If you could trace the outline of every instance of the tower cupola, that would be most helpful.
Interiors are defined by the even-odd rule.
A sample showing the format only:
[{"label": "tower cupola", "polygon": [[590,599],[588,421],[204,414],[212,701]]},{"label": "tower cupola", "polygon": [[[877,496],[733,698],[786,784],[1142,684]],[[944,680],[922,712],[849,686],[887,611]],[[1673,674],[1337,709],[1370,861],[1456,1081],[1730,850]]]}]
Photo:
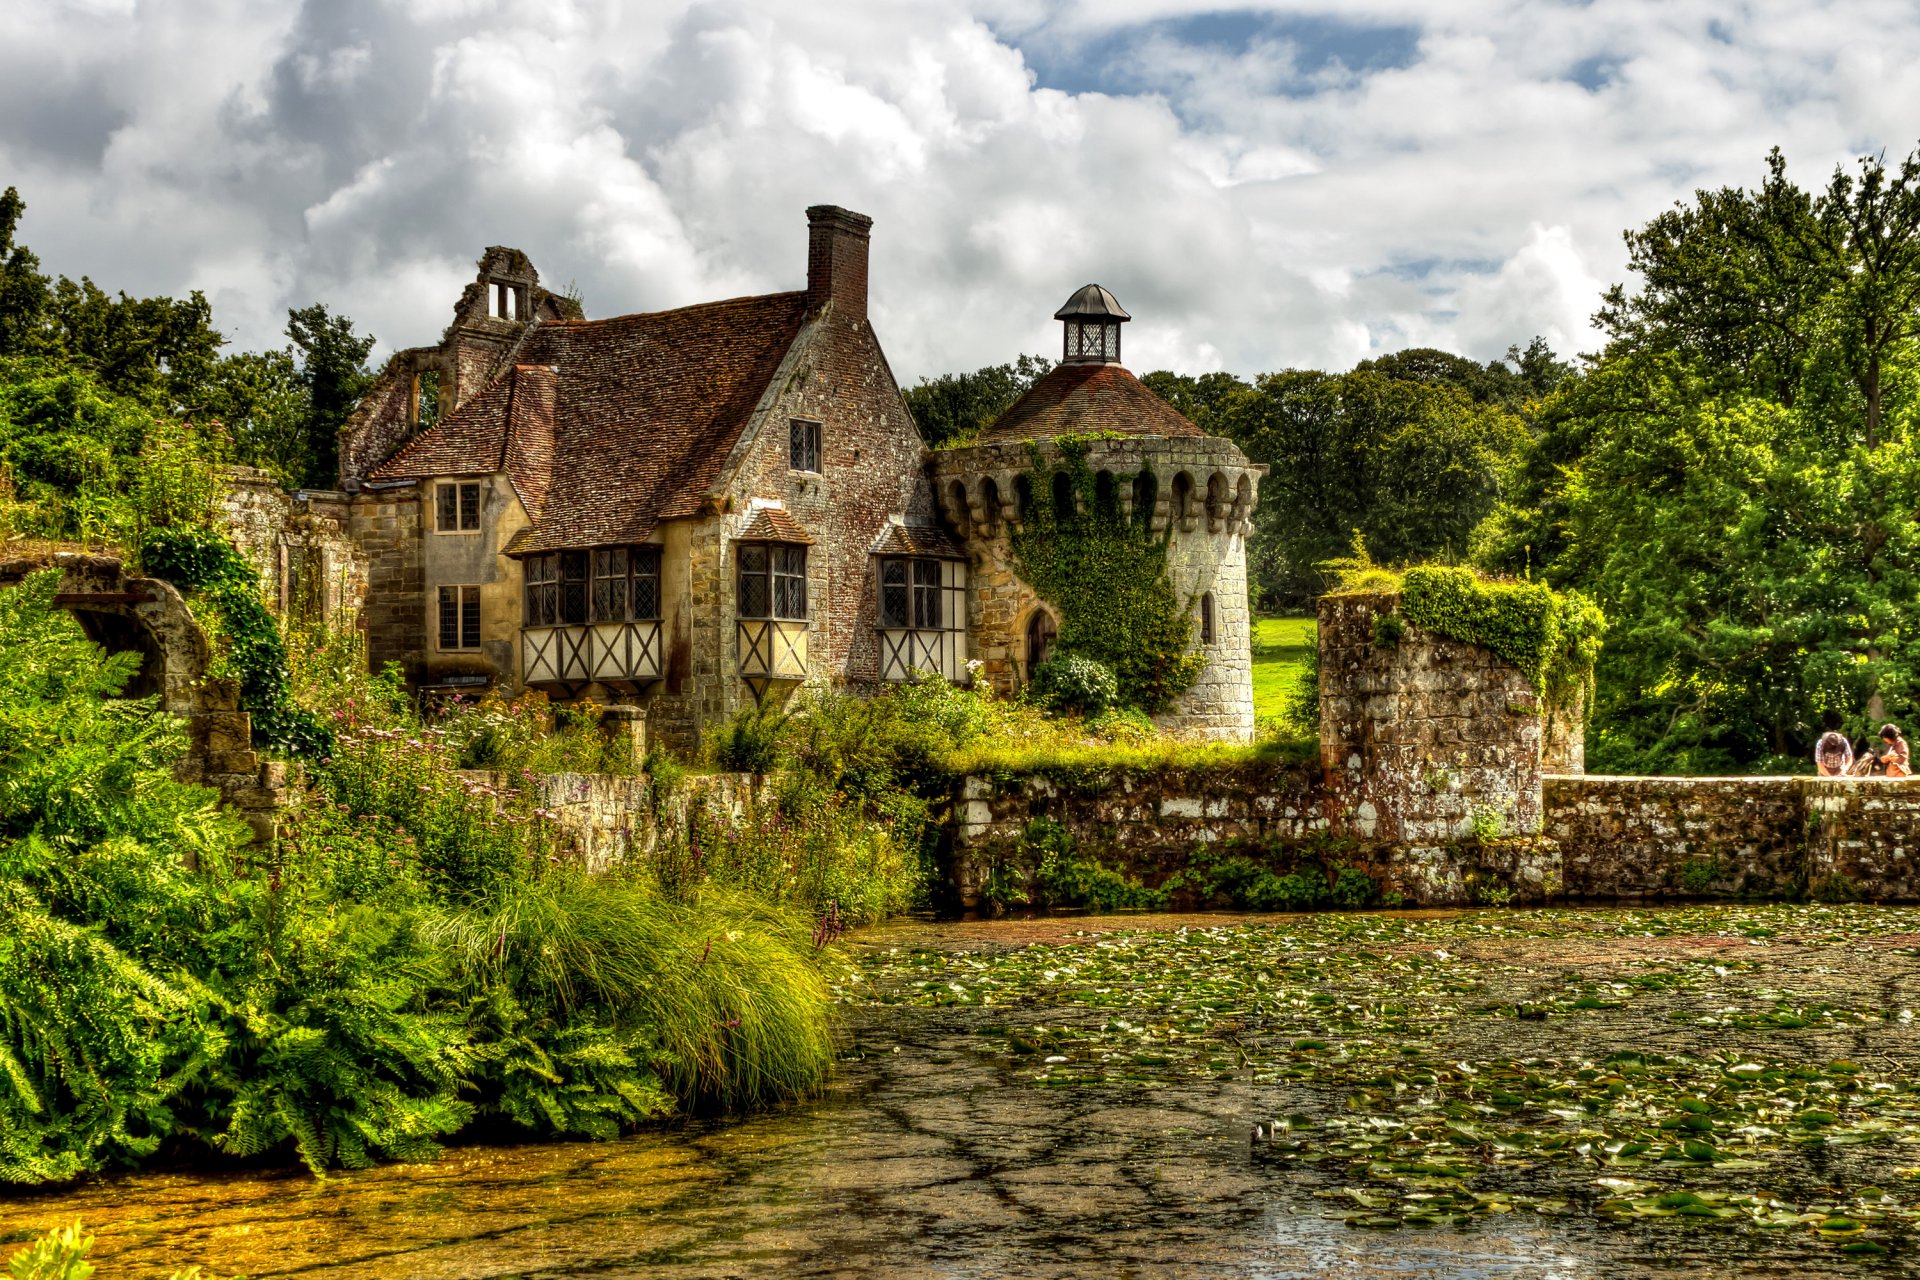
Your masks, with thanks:
[{"label": "tower cupola", "polygon": [[1063,361],[1068,364],[1119,364],[1121,356],[1120,325],[1131,318],[1108,289],[1091,283],[1079,289],[1054,316],[1064,323]]}]

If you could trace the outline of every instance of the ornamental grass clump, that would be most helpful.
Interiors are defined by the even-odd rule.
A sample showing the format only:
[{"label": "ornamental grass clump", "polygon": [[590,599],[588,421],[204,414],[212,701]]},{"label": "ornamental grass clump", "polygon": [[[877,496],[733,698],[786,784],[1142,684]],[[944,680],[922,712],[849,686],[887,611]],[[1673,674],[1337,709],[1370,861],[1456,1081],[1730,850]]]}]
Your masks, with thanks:
[{"label": "ornamental grass clump", "polygon": [[167,1153],[296,1157],[312,1169],[432,1158],[446,1138],[477,1122],[524,1134],[605,1137],[683,1105],[754,1106],[814,1088],[830,1066],[833,1042],[808,919],[712,888],[669,899],[641,881],[593,877],[568,864],[529,788],[463,779],[448,745],[367,687],[339,701],[333,753],[312,768],[316,784],[284,815],[280,839],[260,848],[210,791],[173,780],[182,734],[150,701],[119,698],[139,659],[101,653],[54,602],[57,572],[0,592],[0,1182],[62,1181]]}]

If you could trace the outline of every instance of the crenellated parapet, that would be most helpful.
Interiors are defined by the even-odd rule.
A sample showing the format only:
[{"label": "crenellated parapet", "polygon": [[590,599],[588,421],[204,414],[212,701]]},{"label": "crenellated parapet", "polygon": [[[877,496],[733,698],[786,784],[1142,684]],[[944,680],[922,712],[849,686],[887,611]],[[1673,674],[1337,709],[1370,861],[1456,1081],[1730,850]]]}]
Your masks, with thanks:
[{"label": "crenellated parapet", "polygon": [[[1123,519],[1142,522],[1154,533],[1248,536],[1265,465],[1250,462],[1232,441],[1211,437],[1119,437],[1108,439],[1071,439],[1076,452],[1084,447],[1084,464],[1095,478],[1093,502],[1110,501]],[[1059,439],[981,444],[939,451],[933,456],[936,485],[944,519],[963,539],[992,539],[1022,528],[1035,502],[1072,502],[1074,514],[1087,514],[1088,497],[1071,483],[1069,455]]]}]

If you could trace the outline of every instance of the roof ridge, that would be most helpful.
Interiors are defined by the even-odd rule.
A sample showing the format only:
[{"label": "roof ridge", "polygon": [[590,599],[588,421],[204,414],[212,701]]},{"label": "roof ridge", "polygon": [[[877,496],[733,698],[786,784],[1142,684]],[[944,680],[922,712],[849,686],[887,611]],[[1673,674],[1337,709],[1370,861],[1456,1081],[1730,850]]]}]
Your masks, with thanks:
[{"label": "roof ridge", "polygon": [[685,315],[687,313],[758,302],[788,299],[805,299],[805,289],[762,294],[745,295],[690,304],[680,307],[644,312],[628,313],[591,319],[544,321],[542,327],[556,327],[576,331],[628,321]]}]

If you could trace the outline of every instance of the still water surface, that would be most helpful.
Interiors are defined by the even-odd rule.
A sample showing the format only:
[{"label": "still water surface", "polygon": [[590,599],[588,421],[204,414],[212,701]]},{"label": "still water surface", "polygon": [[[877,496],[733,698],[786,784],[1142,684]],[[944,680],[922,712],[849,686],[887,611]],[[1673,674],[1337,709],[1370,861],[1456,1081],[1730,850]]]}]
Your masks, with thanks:
[{"label": "still water surface", "polygon": [[[0,1203],[0,1231],[12,1238],[81,1217],[98,1235],[99,1278],[164,1276],[184,1264],[253,1277],[761,1276],[1390,1278],[1580,1280],[1590,1277],[1908,1275],[1902,1249],[1890,1260],[1844,1258],[1803,1232],[1760,1233],[1674,1219],[1625,1227],[1581,1214],[1547,1218],[1517,1212],[1469,1227],[1371,1232],[1346,1227],[1301,1172],[1251,1158],[1249,1123],[1283,1105],[1271,1083],[1205,1079],[1152,1089],[1036,1089],[1032,1068],[986,1046],[979,1009],[853,1003],[847,1008],[848,1058],[825,1096],[772,1115],[686,1126],[609,1143],[452,1149],[441,1162],[342,1174],[324,1181],[288,1173],[147,1173]],[[995,952],[1022,945],[1072,944],[1067,931],[1111,926],[1083,922],[894,926],[857,937],[854,950],[915,947]],[[1897,1000],[1920,995],[1913,950],[1824,948],[1801,965],[1843,986],[1853,979]],[[1123,928],[1176,927],[1178,919],[1133,918]],[[1905,1039],[1865,1049],[1904,1056],[1913,1048]]]}]

